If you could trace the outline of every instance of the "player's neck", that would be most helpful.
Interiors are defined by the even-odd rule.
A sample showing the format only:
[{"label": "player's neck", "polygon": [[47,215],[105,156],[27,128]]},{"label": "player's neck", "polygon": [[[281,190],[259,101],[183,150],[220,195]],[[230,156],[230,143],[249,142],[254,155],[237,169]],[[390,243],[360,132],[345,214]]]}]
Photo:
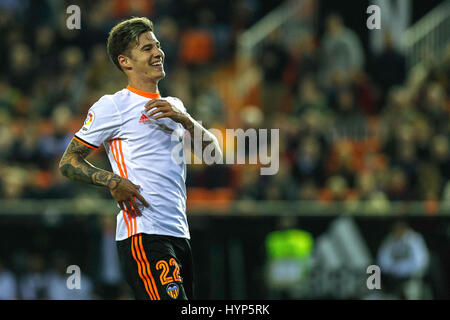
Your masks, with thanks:
[{"label": "player's neck", "polygon": [[154,82],[150,81],[145,81],[135,80],[129,79],[128,84],[130,86],[138,90],[150,93],[159,93],[158,84]]}]

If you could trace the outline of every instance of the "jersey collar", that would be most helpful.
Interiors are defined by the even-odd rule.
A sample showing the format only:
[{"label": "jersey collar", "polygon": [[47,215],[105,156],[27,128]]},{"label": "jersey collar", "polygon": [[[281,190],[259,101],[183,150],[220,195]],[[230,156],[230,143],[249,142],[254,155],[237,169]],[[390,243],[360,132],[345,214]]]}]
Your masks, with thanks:
[{"label": "jersey collar", "polygon": [[161,97],[159,92],[157,93],[153,93],[140,90],[139,90],[128,85],[126,88],[127,89],[132,92],[139,95],[144,97],[153,99],[157,99]]}]

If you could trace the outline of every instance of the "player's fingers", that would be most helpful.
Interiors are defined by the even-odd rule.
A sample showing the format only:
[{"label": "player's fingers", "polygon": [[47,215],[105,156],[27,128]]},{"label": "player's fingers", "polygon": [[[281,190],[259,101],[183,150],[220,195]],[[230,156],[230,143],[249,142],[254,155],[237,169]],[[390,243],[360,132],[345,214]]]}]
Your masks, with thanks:
[{"label": "player's fingers", "polygon": [[161,108],[163,107],[155,107],[157,108],[153,108],[152,111],[151,111],[148,113],[147,114],[148,117],[150,117],[155,114],[159,112],[162,112]]},{"label": "player's fingers", "polygon": [[121,210],[125,211],[125,209],[123,201],[119,201],[118,203],[120,208],[121,208]]},{"label": "player's fingers", "polygon": [[136,191],[135,195],[138,200],[146,207],[149,207],[149,205],[143,196],[137,192]]},{"label": "player's fingers", "polygon": [[124,201],[125,205],[127,209],[126,211],[130,214],[134,215],[133,214],[133,212],[132,207],[129,201]]},{"label": "player's fingers", "polygon": [[139,185],[137,185],[130,181],[130,182],[135,189],[138,190],[142,187]]},{"label": "player's fingers", "polygon": [[161,100],[163,101],[158,101],[152,104],[144,106],[147,111],[151,110],[155,108],[166,107],[170,107],[170,105],[167,101]]},{"label": "player's fingers", "polygon": [[131,199],[130,202],[132,206],[133,210],[133,211],[137,216],[141,216],[142,214],[140,210],[138,205],[137,204],[134,200],[135,199]]},{"label": "player's fingers", "polygon": [[169,105],[167,101],[163,100],[154,100],[156,101],[151,101],[151,103],[147,103],[145,106],[145,110],[148,111],[154,108],[162,107],[167,106]]},{"label": "player's fingers", "polygon": [[169,112],[171,111],[163,113],[162,113],[158,115],[153,117],[154,120],[161,119],[159,118],[169,117],[173,116],[173,112]]},{"label": "player's fingers", "polygon": [[144,106],[146,110],[150,109],[155,103],[161,101],[158,99],[153,99],[151,100],[144,105],[146,106]]},{"label": "player's fingers", "polygon": [[167,112],[171,110],[171,108],[167,106],[160,106],[155,108],[146,116],[149,116],[150,117],[159,112]]}]

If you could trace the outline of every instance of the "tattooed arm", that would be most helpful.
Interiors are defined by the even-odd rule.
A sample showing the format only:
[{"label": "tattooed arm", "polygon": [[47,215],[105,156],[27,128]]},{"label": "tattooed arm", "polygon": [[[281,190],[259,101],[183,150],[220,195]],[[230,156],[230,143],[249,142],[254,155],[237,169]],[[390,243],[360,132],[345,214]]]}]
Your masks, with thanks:
[{"label": "tattooed arm", "polygon": [[[223,161],[223,156],[221,148],[216,137],[188,114],[180,110],[176,107],[172,105],[167,101],[162,99],[154,99],[146,104],[145,108],[146,112],[153,110],[147,115],[154,119],[158,119],[166,117],[171,119],[176,122],[180,123],[190,134],[191,147],[194,152],[198,152],[197,156],[201,159],[203,159],[203,150],[211,144],[213,144],[213,148],[214,154],[213,159],[219,161],[217,162]],[[214,161],[208,161],[211,163]]]},{"label": "tattooed arm", "polygon": [[[180,122],[187,131],[189,132],[191,144],[191,149],[194,153],[198,150],[200,154],[196,154],[200,159],[204,159],[203,152],[208,145],[213,144],[214,149],[214,153],[213,158],[219,161],[223,161],[223,154],[217,139],[211,132],[206,129],[199,123],[188,115],[184,121]],[[195,145],[201,145],[201,148],[195,147]],[[200,136],[200,139],[196,138]]]},{"label": "tattooed arm", "polygon": [[148,208],[148,203],[138,192],[140,187],[132,183],[132,182],[113,173],[96,167],[89,163],[85,158],[91,153],[92,149],[82,144],[73,138],[63,155],[59,164],[59,168],[62,174],[72,180],[107,187],[110,191],[114,199],[118,202],[121,209],[126,210],[131,214],[141,215],[139,208],[133,197],[137,198]]}]

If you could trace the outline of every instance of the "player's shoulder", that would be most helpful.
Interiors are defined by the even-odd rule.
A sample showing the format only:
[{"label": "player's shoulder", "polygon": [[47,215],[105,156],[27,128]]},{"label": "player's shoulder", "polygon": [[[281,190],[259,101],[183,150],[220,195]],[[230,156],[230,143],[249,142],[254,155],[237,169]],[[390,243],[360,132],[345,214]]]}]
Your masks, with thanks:
[{"label": "player's shoulder", "polygon": [[164,99],[173,104],[179,108],[180,108],[186,111],[186,109],[181,99],[177,97],[170,96],[162,97],[162,99]]},{"label": "player's shoulder", "polygon": [[92,105],[91,110],[92,108],[99,109],[115,109],[115,106],[120,105],[121,100],[122,100],[127,96],[128,96],[126,91],[125,90],[121,90],[111,94],[106,94],[102,96]]},{"label": "player's shoulder", "polygon": [[165,97],[160,97],[163,99],[175,101],[181,103],[182,103],[182,100],[180,98],[172,96],[163,96]]}]

